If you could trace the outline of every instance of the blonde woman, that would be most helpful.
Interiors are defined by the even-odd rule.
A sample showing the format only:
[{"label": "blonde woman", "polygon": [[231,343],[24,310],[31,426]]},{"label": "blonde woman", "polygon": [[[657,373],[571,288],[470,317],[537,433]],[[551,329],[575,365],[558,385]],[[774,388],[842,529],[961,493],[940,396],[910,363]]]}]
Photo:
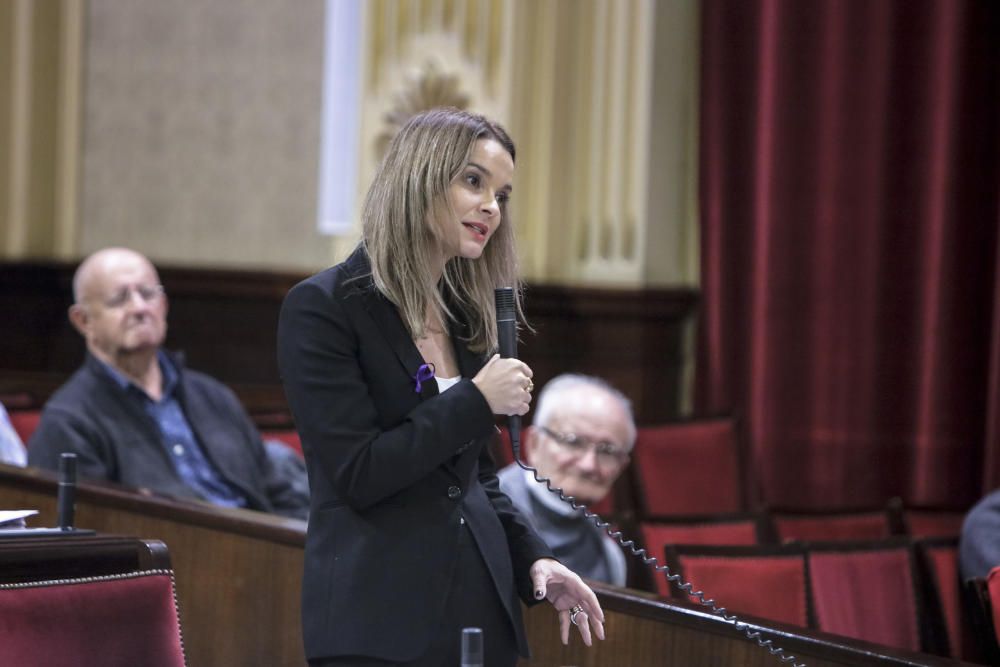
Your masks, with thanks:
[{"label": "blonde woman", "polygon": [[461,628],[475,626],[484,630],[486,662],[491,667],[511,666],[528,653],[518,597],[529,604],[546,599],[556,608],[564,643],[574,623],[585,643],[604,636],[603,613],[591,588],[559,562],[500,490],[486,446],[494,434],[494,415],[523,415],[529,408],[532,370],[520,360],[498,358],[493,289],[517,284],[517,262],[509,206],[516,149],[504,129],[484,117],[453,109],[436,109],[414,116],[392,141],[363,205],[363,242],[345,262],[305,280],[290,291],[282,307],[278,336],[279,361],[286,392],[303,444],[312,489],[303,586],[304,641],[310,665],[458,665]]}]

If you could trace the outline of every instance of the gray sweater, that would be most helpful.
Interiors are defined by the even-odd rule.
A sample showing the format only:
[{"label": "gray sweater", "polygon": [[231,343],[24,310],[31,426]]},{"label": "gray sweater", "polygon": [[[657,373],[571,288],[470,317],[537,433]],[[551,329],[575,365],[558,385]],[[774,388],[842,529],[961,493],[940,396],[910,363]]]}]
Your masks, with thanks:
[{"label": "gray sweater", "polygon": [[624,555],[618,546],[579,511],[574,510],[536,481],[525,471],[514,463],[497,472],[501,489],[509,496],[514,504],[532,524],[536,531],[552,550],[558,560],[582,577],[623,587],[626,582],[626,567]]}]

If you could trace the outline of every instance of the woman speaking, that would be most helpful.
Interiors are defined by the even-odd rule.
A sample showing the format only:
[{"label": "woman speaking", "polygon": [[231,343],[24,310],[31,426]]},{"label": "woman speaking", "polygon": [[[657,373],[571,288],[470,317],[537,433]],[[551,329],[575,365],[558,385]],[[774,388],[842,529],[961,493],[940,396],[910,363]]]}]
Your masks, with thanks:
[{"label": "woman speaking", "polygon": [[524,415],[531,399],[531,369],[518,359],[499,358],[493,289],[518,283],[513,227],[508,215],[515,156],[514,145],[502,127],[484,117],[453,109],[436,109],[414,116],[393,139],[363,202],[363,241],[347,260],[296,285],[285,298],[279,322],[278,357],[286,394],[302,439],[312,494],[303,579],[303,635],[310,666],[403,665],[439,667],[459,664],[461,628],[482,627],[488,666],[509,667],[528,652],[518,597],[528,604],[546,599],[557,609],[564,644],[574,623],[588,646],[593,636],[604,639],[603,613],[591,588],[559,562],[499,488],[487,446],[495,434],[494,415]]}]

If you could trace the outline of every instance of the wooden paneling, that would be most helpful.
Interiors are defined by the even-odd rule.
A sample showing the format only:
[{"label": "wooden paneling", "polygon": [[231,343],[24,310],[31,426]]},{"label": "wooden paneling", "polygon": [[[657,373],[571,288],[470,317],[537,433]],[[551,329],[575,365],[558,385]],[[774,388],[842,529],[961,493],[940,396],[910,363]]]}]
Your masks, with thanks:
[{"label": "wooden paneling", "polygon": [[[77,492],[77,526],[164,541],[168,546],[175,571],[183,632],[190,667],[244,666],[304,667],[300,634],[299,599],[305,523],[242,510],[232,510],[129,493],[112,486],[81,484]],[[732,624],[684,603],[659,601],[637,591],[594,585],[607,616],[608,639],[587,650],[576,637],[568,648],[560,646],[557,617],[549,604],[538,605],[527,610],[526,621],[534,658],[523,665],[597,667],[636,667],[676,665],[687,667],[767,667],[783,664],[733,629]],[[967,663],[877,646],[793,627],[746,618],[756,628],[811,667],[870,665],[874,667],[955,667]],[[51,473],[0,465],[0,508],[39,508],[41,516],[32,526],[55,525],[56,480]]]},{"label": "wooden paneling", "polygon": [[624,392],[633,402],[639,423],[659,423],[679,416],[683,374],[685,362],[684,337],[698,299],[692,291],[659,289],[633,290],[531,286],[526,290],[525,307],[527,316],[536,333],[523,335],[523,344],[518,348],[522,358],[536,371],[535,384],[539,387],[556,375],[566,372],[583,373],[602,377]]},{"label": "wooden paneling", "polygon": [[[643,290],[578,288],[537,285],[527,288],[526,312],[537,333],[523,333],[519,355],[535,370],[537,387],[561,372],[580,372],[604,377],[632,398],[640,423],[657,423],[678,416],[685,359],[683,341],[698,299],[692,290]],[[170,301],[168,348],[184,351],[189,365],[232,385],[253,413],[280,412],[286,409],[276,362],[276,328],[281,301],[289,288],[306,276],[297,274],[191,269],[160,267],[160,275]],[[68,321],[65,313],[71,302],[71,280],[75,265],[48,263],[0,263],[0,312],[6,313],[0,344],[0,394],[31,388],[42,400],[80,365],[85,345]]]}]

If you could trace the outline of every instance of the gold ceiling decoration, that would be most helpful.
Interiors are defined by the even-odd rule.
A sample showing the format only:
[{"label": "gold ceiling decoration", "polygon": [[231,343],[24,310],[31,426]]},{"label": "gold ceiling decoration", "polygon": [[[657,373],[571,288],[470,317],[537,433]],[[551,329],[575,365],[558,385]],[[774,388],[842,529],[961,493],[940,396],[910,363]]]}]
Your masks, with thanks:
[{"label": "gold ceiling decoration", "polygon": [[385,127],[375,140],[376,159],[381,159],[389,143],[402,126],[414,115],[422,111],[437,107],[454,107],[465,110],[469,104],[469,96],[462,92],[458,75],[442,73],[433,61],[427,61],[421,71],[410,77],[403,90],[395,94],[391,108],[384,115]]}]

